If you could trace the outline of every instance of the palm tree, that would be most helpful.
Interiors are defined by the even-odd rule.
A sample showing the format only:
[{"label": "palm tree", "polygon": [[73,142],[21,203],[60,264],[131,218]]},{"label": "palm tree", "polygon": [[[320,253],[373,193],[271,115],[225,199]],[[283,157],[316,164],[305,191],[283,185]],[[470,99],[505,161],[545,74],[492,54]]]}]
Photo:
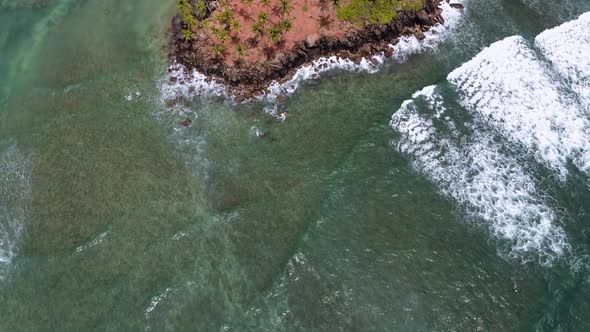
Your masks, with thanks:
[{"label": "palm tree", "polygon": [[242,58],[245,54],[245,49],[243,45],[241,44],[236,44],[235,47],[237,53],[240,58]]},{"label": "palm tree", "polygon": [[289,0],[280,0],[278,7],[278,11],[284,14],[285,14],[291,11],[293,8],[291,5]]},{"label": "palm tree", "polygon": [[197,0],[195,3],[194,7],[196,12],[199,14],[204,14],[207,8],[204,0]]},{"label": "palm tree", "polygon": [[237,34],[241,31],[241,26],[240,22],[236,19],[233,19],[230,25],[230,27],[231,31]]},{"label": "palm tree", "polygon": [[221,24],[230,24],[233,19],[234,19],[233,12],[229,9],[225,9],[217,15],[216,20]]},{"label": "palm tree", "polygon": [[261,0],[262,5],[266,7],[270,7],[271,0]]},{"label": "palm tree", "polygon": [[282,20],[281,20],[279,24],[283,32],[287,32],[291,30],[292,29],[292,25],[293,23],[292,19],[287,18]]},{"label": "palm tree", "polygon": [[214,46],[213,44],[211,51],[213,55],[213,56],[217,58],[221,56],[225,50],[223,46],[221,45],[215,44]]},{"label": "palm tree", "polygon": [[280,26],[273,26],[269,28],[268,32],[268,36],[272,43],[278,43],[282,38],[282,32]]},{"label": "palm tree", "polygon": [[262,24],[266,23],[268,19],[268,14],[265,12],[260,12],[258,15],[258,22],[260,22]]},{"label": "palm tree", "polygon": [[186,40],[189,40],[194,38],[194,36],[195,36],[193,31],[189,29],[182,29],[182,38]]},{"label": "palm tree", "polygon": [[263,30],[263,24],[259,22],[257,22],[252,25],[252,31],[257,34],[260,35],[262,34]]},{"label": "palm tree", "polygon": [[217,36],[218,40],[224,44],[228,41],[229,37],[227,30],[224,30],[220,29],[219,31],[218,29]]}]

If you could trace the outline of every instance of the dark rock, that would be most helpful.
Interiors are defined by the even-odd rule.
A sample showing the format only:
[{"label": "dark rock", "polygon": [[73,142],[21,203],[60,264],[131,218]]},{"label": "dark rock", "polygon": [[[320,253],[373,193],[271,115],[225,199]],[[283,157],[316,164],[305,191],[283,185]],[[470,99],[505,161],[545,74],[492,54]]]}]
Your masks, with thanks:
[{"label": "dark rock", "polygon": [[458,3],[452,3],[451,2],[450,7],[460,10],[463,10],[464,8],[464,6],[462,4]]},{"label": "dark rock", "polygon": [[352,57],[352,59],[353,63],[358,65],[359,64],[361,63],[363,57],[359,54],[354,54]]},{"label": "dark rock", "polygon": [[172,83],[176,83],[178,80],[178,78],[174,76],[170,77],[170,82]]},{"label": "dark rock", "polygon": [[393,52],[391,48],[386,48],[383,52],[385,57],[386,57],[390,58],[393,54]]},{"label": "dark rock", "polygon": [[425,38],[425,34],[420,30],[419,30],[415,32],[414,35],[418,40],[423,40]]},{"label": "dark rock", "polygon": [[299,56],[298,57],[298,53],[294,52],[290,52],[292,53],[289,53],[288,59],[290,63],[295,63],[295,62]]},{"label": "dark rock", "polygon": [[184,127],[188,127],[192,124],[192,120],[190,118],[186,118],[186,119],[181,122],[181,123]]},{"label": "dark rock", "polygon": [[297,54],[298,54],[303,57],[307,57],[307,56],[306,52],[302,49],[298,49],[296,50]]},{"label": "dark rock", "polygon": [[321,50],[319,48],[315,48],[313,49],[309,52],[309,56],[310,58],[314,58],[314,59],[320,56],[321,54]]},{"label": "dark rock", "polygon": [[430,24],[430,18],[426,10],[420,10],[416,15],[419,23],[423,25],[426,25]]},{"label": "dark rock", "polygon": [[319,34],[315,33],[308,35],[306,39],[306,46],[309,48],[313,48],[317,46],[320,39],[320,38]]}]

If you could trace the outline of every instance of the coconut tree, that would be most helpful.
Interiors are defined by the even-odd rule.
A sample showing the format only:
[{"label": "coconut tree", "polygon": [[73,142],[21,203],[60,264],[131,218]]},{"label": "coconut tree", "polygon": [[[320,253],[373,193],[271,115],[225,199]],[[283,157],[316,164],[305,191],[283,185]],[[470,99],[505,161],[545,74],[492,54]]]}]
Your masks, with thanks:
[{"label": "coconut tree", "polygon": [[235,47],[236,52],[240,58],[244,57],[246,52],[246,51],[243,45],[241,44],[236,44]]},{"label": "coconut tree", "polygon": [[289,13],[293,8],[289,0],[280,0],[277,9],[279,13],[285,14]]},{"label": "coconut tree", "polygon": [[223,25],[230,24],[234,18],[233,13],[229,8],[222,10],[217,16],[216,19],[218,22],[218,23]]},{"label": "coconut tree", "polygon": [[275,44],[279,42],[282,38],[282,31],[280,26],[276,25],[275,26],[271,26],[268,31],[268,36],[271,42],[275,43]]},{"label": "coconut tree", "polygon": [[225,49],[223,45],[216,44],[212,46],[211,51],[211,52],[214,57],[218,58],[224,54],[222,53],[226,50]]},{"label": "coconut tree", "polygon": [[258,22],[260,22],[262,24],[266,23],[268,20],[268,14],[265,12],[260,12],[258,15]]},{"label": "coconut tree", "polygon": [[252,25],[252,31],[258,35],[262,35],[263,31],[263,25],[262,23],[258,21]]},{"label": "coconut tree", "polygon": [[266,7],[270,7],[271,3],[271,0],[261,0],[261,4]]},{"label": "coconut tree", "polygon": [[226,30],[221,29],[217,31],[217,36],[218,40],[224,44],[229,40],[229,35],[227,31],[228,30]]},{"label": "coconut tree", "polygon": [[198,15],[203,15],[205,12],[207,8],[204,0],[196,0],[195,3],[194,8]]},{"label": "coconut tree", "polygon": [[233,19],[230,25],[230,29],[233,33],[237,35],[241,30],[241,26],[240,22],[236,19]]},{"label": "coconut tree", "polygon": [[282,19],[279,24],[281,28],[282,31],[286,33],[287,32],[291,30],[293,25],[293,20],[288,18],[284,18],[286,19]]},{"label": "coconut tree", "polygon": [[186,40],[188,40],[193,39],[195,35],[193,31],[189,29],[182,29],[182,38]]}]

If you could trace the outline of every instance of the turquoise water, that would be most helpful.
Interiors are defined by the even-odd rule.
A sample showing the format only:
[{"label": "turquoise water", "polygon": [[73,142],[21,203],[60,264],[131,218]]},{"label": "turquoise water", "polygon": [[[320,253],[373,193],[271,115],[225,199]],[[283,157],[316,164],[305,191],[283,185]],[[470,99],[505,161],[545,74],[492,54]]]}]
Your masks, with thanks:
[{"label": "turquoise water", "polygon": [[[567,43],[567,35],[538,35],[590,11],[587,1],[468,1],[464,16],[432,52],[410,55],[404,62],[386,62],[375,74],[332,71],[320,79],[306,82],[282,104],[263,101],[238,107],[215,95],[183,99],[173,108],[168,107],[164,90],[167,64],[166,36],[174,5],[173,1],[0,1],[0,330],[211,330],[244,331],[309,330],[410,331],[467,330],[584,331],[590,327],[589,230],[590,184],[586,167],[589,114],[584,93],[589,78],[583,59],[572,66],[559,66],[589,41],[588,30],[576,29],[580,43]],[[264,111],[275,108],[289,113],[284,123]],[[263,140],[252,134],[257,128],[268,134]],[[193,123],[188,129],[180,124],[187,116]]]}]

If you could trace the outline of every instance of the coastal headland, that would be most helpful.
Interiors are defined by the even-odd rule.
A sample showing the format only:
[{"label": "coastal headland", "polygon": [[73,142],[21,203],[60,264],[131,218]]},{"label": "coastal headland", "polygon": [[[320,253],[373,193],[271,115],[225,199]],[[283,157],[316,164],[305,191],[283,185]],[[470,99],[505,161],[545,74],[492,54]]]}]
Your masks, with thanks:
[{"label": "coastal headland", "polygon": [[[187,69],[195,70],[228,87],[238,102],[251,99],[261,94],[274,81],[282,82],[290,78],[298,68],[305,66],[321,57],[336,56],[360,64],[363,58],[373,62],[372,56],[380,53],[390,58],[394,51],[389,45],[396,45],[401,35],[412,35],[422,40],[425,32],[435,25],[444,23],[438,2],[447,0],[220,0],[177,0],[178,13],[172,20],[172,58]],[[454,8],[462,9],[461,5],[455,3]],[[171,80],[176,80],[176,76],[171,76]]]}]

